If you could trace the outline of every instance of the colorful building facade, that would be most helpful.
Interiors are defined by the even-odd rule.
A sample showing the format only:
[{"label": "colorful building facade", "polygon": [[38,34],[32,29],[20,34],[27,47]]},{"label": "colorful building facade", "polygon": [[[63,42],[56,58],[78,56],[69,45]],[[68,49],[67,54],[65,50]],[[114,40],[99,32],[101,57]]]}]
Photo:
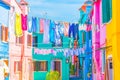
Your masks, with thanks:
[{"label": "colorful building facade", "polygon": [[[31,62],[32,58],[32,50],[31,46],[32,34],[27,32],[28,31],[23,31],[21,36],[17,36],[17,34],[19,34],[19,31],[17,32],[16,28],[14,27],[19,27],[19,25],[22,24],[20,19],[22,14],[25,15],[27,15],[28,14],[26,2],[24,1],[19,2],[21,3],[16,2],[16,0],[11,0],[10,14],[9,25],[10,36],[9,43],[10,44],[9,46],[10,66],[10,74],[11,72],[10,76],[10,80],[32,80],[32,73],[31,71],[32,67],[31,69],[32,60]],[[21,29],[23,27],[21,26],[20,26],[21,28],[18,29]],[[17,26],[16,25],[17,23]]]},{"label": "colorful building facade", "polygon": [[[120,78],[119,74],[120,70],[119,68],[120,66],[120,62],[119,58],[120,54],[119,55],[120,49],[119,44],[120,46],[120,39],[119,41],[120,37],[119,33],[120,31],[119,26],[120,10],[119,10],[120,8],[119,3],[120,1],[118,0],[110,0],[109,3],[110,4],[106,6],[106,9],[108,9],[111,11],[104,11],[108,14],[110,15],[105,19],[109,18],[108,19],[108,21],[106,23],[106,35],[107,39],[106,44],[107,47],[106,52],[106,79],[113,80],[119,80]],[[103,6],[105,6],[104,4]]]},{"label": "colorful building facade", "polygon": [[1,0],[0,3],[0,12],[1,10],[0,17],[1,15],[0,22],[0,80],[9,80],[9,68],[8,70],[9,64],[9,50],[8,52],[9,48],[8,35],[8,22],[9,16],[8,18],[9,14],[8,14],[10,9],[10,5],[6,3],[6,2]]},{"label": "colorful building facade", "polygon": [[[62,80],[69,80],[69,62],[67,62],[67,59],[64,55],[64,51],[56,51],[56,54],[54,54],[55,51],[53,50],[57,50],[57,48],[53,48],[51,43],[47,44],[45,44],[42,42],[43,36],[43,34],[35,33],[33,35],[34,38],[37,37],[36,40],[37,38],[36,42],[37,40],[37,46],[34,46],[32,54],[32,59],[34,63],[34,69],[33,74],[34,78],[32,79],[36,80],[40,80],[38,79],[45,80],[48,73],[49,72],[53,70],[53,71],[56,70],[59,72]],[[61,48],[58,48],[58,50],[62,50],[62,46]],[[37,66],[37,64],[40,64],[40,66]],[[43,68],[45,69],[42,69]]]}]

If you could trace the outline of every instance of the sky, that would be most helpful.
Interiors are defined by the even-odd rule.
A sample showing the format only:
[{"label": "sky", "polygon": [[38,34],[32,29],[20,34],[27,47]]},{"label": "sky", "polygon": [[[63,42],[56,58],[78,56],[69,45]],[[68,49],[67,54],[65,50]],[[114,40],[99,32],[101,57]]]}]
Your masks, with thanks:
[{"label": "sky", "polygon": [[74,22],[78,22],[79,18],[79,10],[78,10],[85,1],[86,0],[26,0],[29,4],[29,17],[33,17],[32,16],[36,17],[45,18],[57,21],[61,21]]}]

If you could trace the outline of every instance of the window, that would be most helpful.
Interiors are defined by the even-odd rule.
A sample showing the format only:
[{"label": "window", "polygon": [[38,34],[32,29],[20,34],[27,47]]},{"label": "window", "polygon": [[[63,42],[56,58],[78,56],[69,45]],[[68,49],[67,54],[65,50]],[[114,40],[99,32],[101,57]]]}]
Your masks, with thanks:
[{"label": "window", "polygon": [[46,61],[34,61],[34,71],[47,71],[47,68],[48,64],[47,66],[48,62]]},{"label": "window", "polygon": [[23,36],[19,37],[16,37],[16,44],[19,45],[23,43]]},{"label": "window", "polygon": [[14,64],[14,72],[17,73],[21,71],[22,70],[22,66],[20,61],[15,61]]},{"label": "window", "polygon": [[82,43],[84,44],[85,43],[86,33],[87,32],[82,32]]},{"label": "window", "polygon": [[27,46],[32,46],[32,36],[33,35],[29,34],[27,36]]},{"label": "window", "polygon": [[102,0],[102,21],[103,23],[107,23],[111,20],[112,16],[112,0]]},{"label": "window", "polygon": [[54,71],[58,71],[61,76],[61,61],[59,60],[54,60],[52,64],[52,66]]},{"label": "window", "polygon": [[33,47],[37,47],[37,41],[38,43],[37,37],[38,36],[33,36]]},{"label": "window", "polygon": [[6,42],[8,42],[8,27],[6,27],[2,25],[1,30],[1,41]]}]

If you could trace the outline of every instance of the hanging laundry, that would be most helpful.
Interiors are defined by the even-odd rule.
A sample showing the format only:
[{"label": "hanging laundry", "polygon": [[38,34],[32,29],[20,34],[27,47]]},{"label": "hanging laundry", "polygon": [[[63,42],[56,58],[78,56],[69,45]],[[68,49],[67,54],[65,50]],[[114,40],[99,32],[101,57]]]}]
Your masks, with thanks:
[{"label": "hanging laundry", "polygon": [[77,40],[74,40],[74,48],[75,50],[78,46],[78,44]]},{"label": "hanging laundry", "polygon": [[78,34],[79,24],[75,24],[74,29],[74,39],[77,40],[78,40]]},{"label": "hanging laundry", "polygon": [[71,25],[70,23],[69,32],[69,37],[73,37],[74,39],[74,28],[75,24],[73,22]]},{"label": "hanging laundry", "polygon": [[44,28],[44,32],[43,39],[43,43],[49,43],[49,32],[50,20],[45,20],[44,25],[45,23]]},{"label": "hanging laundry", "polygon": [[39,18],[36,18],[36,26],[37,30],[36,28],[36,33],[40,33],[39,29],[40,31],[40,24],[39,26],[40,22],[39,24],[40,20]]},{"label": "hanging laundry", "polygon": [[91,25],[87,25],[87,27],[86,31],[91,31],[92,29],[91,30]]},{"label": "hanging laundry", "polygon": [[51,42],[54,44],[55,42],[55,22],[54,21],[50,21],[49,31],[50,41]]},{"label": "hanging laundry", "polygon": [[66,48],[64,51],[64,56],[67,57],[68,57],[68,53],[67,55],[68,51]]},{"label": "hanging laundry", "polygon": [[81,11],[82,9],[85,13],[86,11],[86,5],[85,4],[81,7]]},{"label": "hanging laundry", "polygon": [[22,32],[21,19],[21,15],[18,13],[16,13],[16,14],[15,27],[15,35],[18,37],[22,36],[23,33]]},{"label": "hanging laundry", "polygon": [[74,65],[74,56],[72,56],[72,65]]},{"label": "hanging laundry", "polygon": [[102,23],[108,23],[112,18],[112,0],[102,0]]},{"label": "hanging laundry", "polygon": [[37,30],[37,23],[36,25],[37,18],[36,17],[32,17],[32,32],[36,32]]},{"label": "hanging laundry", "polygon": [[69,47],[72,48],[73,48],[74,42],[73,44],[74,40],[73,38],[70,38]]},{"label": "hanging laundry", "polygon": [[45,20],[46,19],[40,19],[40,33],[43,33],[44,32]]},{"label": "hanging laundry", "polygon": [[22,28],[23,31],[27,30],[27,15],[20,14],[22,15],[21,16]]},{"label": "hanging laundry", "polygon": [[86,8],[86,14],[89,15],[92,11],[93,6],[89,5],[87,5]]},{"label": "hanging laundry", "polygon": [[58,26],[57,24],[58,28],[58,31],[61,37],[65,36],[64,35],[64,27],[63,22],[59,22]]},{"label": "hanging laundry", "polygon": [[11,7],[11,10],[9,12],[9,29],[10,33],[9,31],[10,35],[16,33],[14,32],[15,20],[15,12],[13,7]]},{"label": "hanging laundry", "polygon": [[74,59],[74,65],[78,60],[78,58],[75,54]]},{"label": "hanging laundry", "polygon": [[28,22],[28,32],[31,33],[32,31],[32,21],[30,19]]},{"label": "hanging laundry", "polygon": [[67,36],[68,36],[69,28],[69,23],[67,22],[63,22],[64,26],[64,35]]},{"label": "hanging laundry", "polygon": [[80,18],[79,23],[81,24],[85,24],[87,20],[88,17],[86,13],[85,15],[85,12],[81,10],[80,11]]},{"label": "hanging laundry", "polygon": [[87,27],[84,23],[84,26],[83,24],[79,24],[79,31],[84,30],[82,31],[86,31]]},{"label": "hanging laundry", "polygon": [[62,39],[60,32],[60,27],[59,29],[60,23],[59,22],[55,22],[55,46],[62,46],[62,42],[61,37]]}]

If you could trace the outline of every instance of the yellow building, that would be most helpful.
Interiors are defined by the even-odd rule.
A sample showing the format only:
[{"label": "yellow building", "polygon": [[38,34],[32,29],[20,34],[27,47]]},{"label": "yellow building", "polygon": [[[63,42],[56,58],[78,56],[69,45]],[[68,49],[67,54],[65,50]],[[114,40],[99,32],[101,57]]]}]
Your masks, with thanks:
[{"label": "yellow building", "polygon": [[106,47],[107,45],[106,50],[106,60],[107,64],[106,71],[106,80],[120,80],[120,19],[119,21],[120,17],[120,0],[112,0],[112,19],[108,22],[110,23],[106,24],[106,30],[107,28],[106,35]]}]

